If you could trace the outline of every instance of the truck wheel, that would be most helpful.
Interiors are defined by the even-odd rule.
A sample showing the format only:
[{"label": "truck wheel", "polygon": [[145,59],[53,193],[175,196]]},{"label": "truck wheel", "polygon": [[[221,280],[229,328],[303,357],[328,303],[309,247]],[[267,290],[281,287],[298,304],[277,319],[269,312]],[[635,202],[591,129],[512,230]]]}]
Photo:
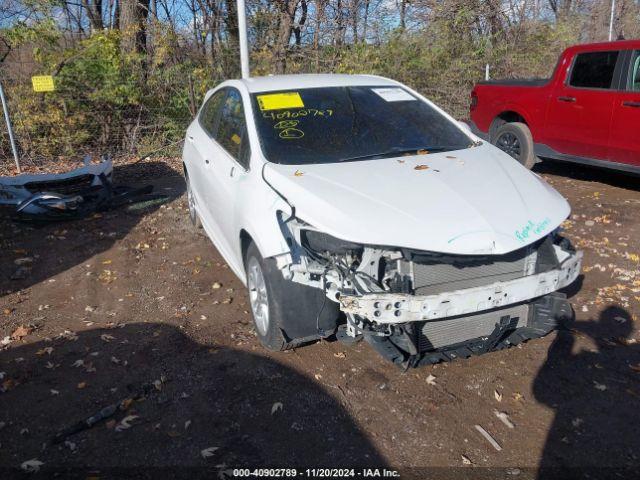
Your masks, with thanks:
[{"label": "truck wheel", "polygon": [[535,164],[537,159],[534,153],[534,148],[532,136],[530,130],[526,124],[519,122],[511,122],[504,124],[497,129],[494,134],[490,142],[515,159],[528,169],[531,169]]}]

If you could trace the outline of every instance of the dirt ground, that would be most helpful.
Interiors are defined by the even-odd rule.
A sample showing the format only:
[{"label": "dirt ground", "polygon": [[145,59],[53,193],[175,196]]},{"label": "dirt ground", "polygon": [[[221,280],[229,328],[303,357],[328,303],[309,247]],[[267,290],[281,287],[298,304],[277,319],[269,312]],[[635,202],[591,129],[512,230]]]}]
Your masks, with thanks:
[{"label": "dirt ground", "polygon": [[[192,229],[188,221],[182,176],[171,162],[148,162],[116,167],[117,181],[131,184],[152,183],[172,201],[140,211],[118,210],[75,222],[37,227],[0,220],[0,419],[0,477],[20,476],[22,469],[40,469],[40,474],[100,478],[133,477],[221,477],[233,467],[383,467],[400,470],[401,478],[568,478],[588,473],[591,478],[636,478],[640,469],[640,335],[640,180],[598,170],[544,163],[535,169],[569,199],[574,212],[565,225],[567,236],[585,252],[584,275],[566,291],[577,313],[573,328],[514,348],[473,358],[403,372],[379,357],[364,341],[350,348],[328,340],[277,355],[263,350],[255,339],[246,293],[207,238]],[[116,412],[83,431],[73,432],[75,424],[111,406]],[[478,424],[502,447],[499,452],[475,429]]]}]

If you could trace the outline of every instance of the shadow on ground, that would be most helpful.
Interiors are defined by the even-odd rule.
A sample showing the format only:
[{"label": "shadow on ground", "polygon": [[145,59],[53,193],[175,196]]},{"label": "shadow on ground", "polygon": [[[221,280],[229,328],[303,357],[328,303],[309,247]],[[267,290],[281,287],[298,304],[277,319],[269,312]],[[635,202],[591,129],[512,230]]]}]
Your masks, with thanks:
[{"label": "shadow on ground", "polygon": [[[339,403],[314,381],[268,358],[241,351],[194,343],[177,328],[161,324],[129,324],[121,328],[91,330],[79,333],[77,339],[61,338],[34,343],[0,352],[0,370],[4,371],[4,393],[0,393],[0,422],[4,422],[0,452],[0,466],[14,468],[30,458],[40,460],[46,475],[69,468],[96,471],[100,479],[115,476],[183,477],[193,478],[206,473],[213,479],[219,471],[234,467],[349,466],[384,466],[384,461]],[[86,430],[70,435],[58,444],[50,443],[56,434],[110,405],[122,401],[129,404],[128,408]],[[134,416],[130,428],[117,428],[126,416]],[[204,457],[202,451],[210,448],[210,456]]]},{"label": "shadow on ground", "polygon": [[[549,350],[546,362],[538,373],[534,382],[535,399],[555,411],[555,419],[549,431],[540,465],[539,478],[640,478],[640,436],[638,432],[638,413],[640,409],[640,391],[637,371],[640,366],[640,345],[629,342],[633,327],[633,320],[627,311],[618,307],[607,307],[596,320],[573,322],[570,330],[560,330]],[[577,336],[588,339],[594,345],[589,349],[576,349]]]},{"label": "shadow on ground", "polygon": [[[149,207],[137,210],[124,208],[102,213],[96,218],[39,225],[15,222],[5,216],[0,216],[0,279],[7,279],[0,284],[0,294],[24,289],[50,278],[112,247],[115,242],[124,238],[130,230],[138,224],[142,217],[159,208],[159,203]],[[114,184],[119,185],[128,185],[133,186],[154,185],[154,192],[176,198],[184,192],[184,182],[181,175],[162,162],[146,162],[133,164],[114,166]],[[18,274],[19,267],[13,261],[26,257],[34,258],[33,264],[28,264],[27,273]]]},{"label": "shadow on ground", "polygon": [[612,186],[631,190],[640,191],[640,176],[636,174],[627,173],[601,168],[567,162],[548,160],[544,160],[536,164],[533,170],[539,174],[548,174],[562,176],[582,181],[605,183]]}]

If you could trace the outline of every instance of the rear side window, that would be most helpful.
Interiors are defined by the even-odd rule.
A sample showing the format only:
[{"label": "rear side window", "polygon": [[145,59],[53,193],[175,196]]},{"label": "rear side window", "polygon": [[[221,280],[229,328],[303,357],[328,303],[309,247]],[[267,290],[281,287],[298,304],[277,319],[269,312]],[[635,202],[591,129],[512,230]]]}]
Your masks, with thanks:
[{"label": "rear side window", "polygon": [[227,89],[222,89],[213,94],[207,101],[204,106],[203,106],[199,115],[199,122],[201,126],[209,136],[215,139],[218,127],[217,125],[220,111],[227,93]]},{"label": "rear side window", "polygon": [[569,84],[574,87],[602,89],[611,89],[613,80],[615,68],[619,53],[618,51],[606,51],[602,52],[593,52],[578,54],[575,59]]},{"label": "rear side window", "polygon": [[637,92],[640,92],[640,50],[638,50],[633,52],[632,60],[631,65],[631,72],[629,86],[629,90]]},{"label": "rear side window", "polygon": [[246,169],[248,169],[249,151],[246,124],[241,95],[236,89],[228,89],[228,93],[223,105],[218,130],[216,136],[216,141]]}]

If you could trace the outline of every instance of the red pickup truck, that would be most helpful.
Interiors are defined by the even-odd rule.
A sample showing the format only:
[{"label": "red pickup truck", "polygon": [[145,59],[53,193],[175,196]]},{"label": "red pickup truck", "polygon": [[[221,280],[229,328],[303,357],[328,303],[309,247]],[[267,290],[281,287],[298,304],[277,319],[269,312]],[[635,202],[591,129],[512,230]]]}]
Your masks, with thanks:
[{"label": "red pickup truck", "polygon": [[613,168],[629,172],[640,173],[640,40],[631,40],[573,46],[563,52],[550,79],[488,81],[477,84],[472,91],[470,112],[471,126],[473,132],[501,148],[530,169],[539,157]]}]

